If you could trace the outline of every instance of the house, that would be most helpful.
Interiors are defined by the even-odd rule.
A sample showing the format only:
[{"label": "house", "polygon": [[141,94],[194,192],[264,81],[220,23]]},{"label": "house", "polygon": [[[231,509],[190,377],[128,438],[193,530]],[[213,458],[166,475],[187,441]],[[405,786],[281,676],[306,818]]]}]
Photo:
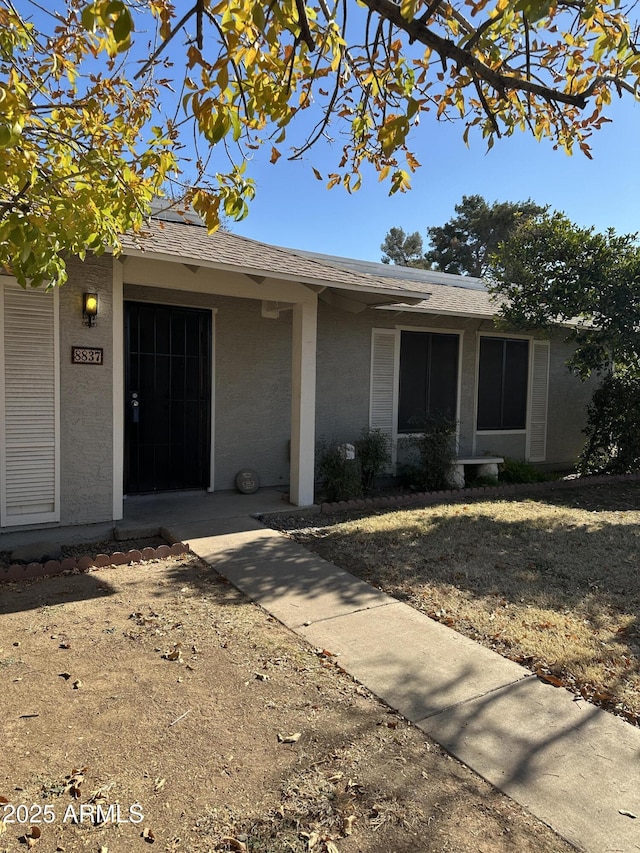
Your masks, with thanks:
[{"label": "house", "polygon": [[[141,237],[127,237],[121,257],[107,255],[69,262],[69,282],[51,292],[22,290],[10,277],[0,277],[0,528],[78,524],[121,519],[124,495],[169,490],[231,490],[239,469],[256,469],[262,485],[288,486],[292,504],[310,505],[314,494],[314,447],[317,436],[352,441],[366,424],[385,430],[399,452],[424,410],[453,412],[458,420],[460,455],[496,454],[528,459],[547,468],[571,468],[580,450],[590,389],[566,372],[570,349],[561,330],[549,337],[498,332],[493,321],[496,305],[478,280],[286,250],[223,232],[210,236],[198,224],[153,219]],[[97,295],[97,316],[83,309],[85,294]]]}]

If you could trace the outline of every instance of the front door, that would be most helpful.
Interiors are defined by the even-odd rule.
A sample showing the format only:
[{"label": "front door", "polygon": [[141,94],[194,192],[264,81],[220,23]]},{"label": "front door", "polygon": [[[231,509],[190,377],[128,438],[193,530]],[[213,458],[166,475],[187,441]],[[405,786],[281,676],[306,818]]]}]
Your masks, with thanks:
[{"label": "front door", "polygon": [[211,395],[211,311],[134,302],[125,302],[125,492],[129,494],[159,491],[205,488],[209,486]]}]

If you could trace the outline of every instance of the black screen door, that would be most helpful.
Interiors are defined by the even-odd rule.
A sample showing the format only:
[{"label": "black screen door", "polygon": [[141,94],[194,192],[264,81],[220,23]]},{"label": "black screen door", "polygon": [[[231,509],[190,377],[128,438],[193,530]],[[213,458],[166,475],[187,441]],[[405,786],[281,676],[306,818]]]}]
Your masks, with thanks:
[{"label": "black screen door", "polygon": [[129,494],[146,492],[206,488],[209,483],[211,386],[211,311],[132,302],[125,302],[125,492]]}]

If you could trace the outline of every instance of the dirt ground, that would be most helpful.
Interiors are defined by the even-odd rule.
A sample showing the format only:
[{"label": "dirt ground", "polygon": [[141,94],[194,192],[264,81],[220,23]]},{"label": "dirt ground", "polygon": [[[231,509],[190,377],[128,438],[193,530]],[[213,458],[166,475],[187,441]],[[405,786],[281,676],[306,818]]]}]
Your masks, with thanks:
[{"label": "dirt ground", "polygon": [[559,853],[573,849],[547,828],[465,768],[344,674],[322,650],[310,648],[195,559],[177,558],[0,586],[0,715],[3,723],[0,768],[0,851],[123,853],[147,848],[186,853],[215,850],[336,853],[421,851]]}]

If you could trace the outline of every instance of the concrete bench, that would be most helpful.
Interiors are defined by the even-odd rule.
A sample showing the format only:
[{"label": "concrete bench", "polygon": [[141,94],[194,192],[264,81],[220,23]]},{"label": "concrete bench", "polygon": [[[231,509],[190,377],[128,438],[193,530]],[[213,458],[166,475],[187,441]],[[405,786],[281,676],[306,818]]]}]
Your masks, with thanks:
[{"label": "concrete bench", "polygon": [[498,464],[505,462],[503,457],[482,456],[480,457],[473,457],[456,459],[452,466],[450,476],[452,488],[464,488],[465,484],[465,466],[475,466],[477,476],[481,476],[488,477],[497,481],[498,477]]}]

